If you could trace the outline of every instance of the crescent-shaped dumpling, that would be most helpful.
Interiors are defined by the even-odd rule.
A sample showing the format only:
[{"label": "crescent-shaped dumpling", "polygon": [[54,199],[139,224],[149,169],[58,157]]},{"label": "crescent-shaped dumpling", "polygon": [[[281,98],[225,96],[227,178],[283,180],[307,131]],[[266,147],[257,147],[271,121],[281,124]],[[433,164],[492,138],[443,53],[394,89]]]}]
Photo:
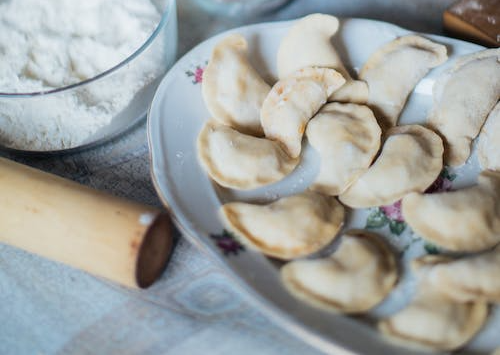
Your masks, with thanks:
[{"label": "crescent-shaped dumpling", "polygon": [[264,100],[271,89],[249,62],[247,56],[247,43],[244,37],[238,34],[232,34],[217,43],[213,50],[211,58],[203,73],[202,88],[202,95],[207,108],[214,119],[232,127],[243,133],[261,136],[263,132],[260,122],[260,109]]},{"label": "crescent-shaped dumpling", "polygon": [[469,302],[456,302],[444,295],[433,287],[427,280],[426,268],[419,268],[420,279],[417,292],[410,304],[401,311],[379,322],[378,327],[382,332],[393,340],[406,346],[410,345],[428,350],[450,351],[461,347],[471,340],[474,335],[482,328],[486,321],[488,313],[488,306],[486,302],[477,300]]},{"label": "crescent-shaped dumpling", "polygon": [[500,173],[489,171],[483,171],[479,176],[477,185],[469,188],[448,192],[429,194],[412,193],[402,199],[402,210],[403,216],[408,225],[417,233],[426,239],[444,248],[455,251],[479,251],[492,247],[500,242]]},{"label": "crescent-shaped dumpling", "polygon": [[289,75],[298,70],[307,67],[322,67],[335,69],[341,73],[346,80],[345,84],[331,95],[330,100],[335,101],[358,103],[366,103],[368,96],[368,88],[366,83],[362,81],[353,80],[344,66],[337,52],[333,46],[331,40],[336,33],[339,27],[339,22],[337,18],[333,16],[324,14],[312,14],[299,19],[292,25],[287,34],[282,40],[280,44],[277,56],[277,66],[280,79]]},{"label": "crescent-shaped dumpling", "polygon": [[396,126],[389,130],[380,154],[371,167],[354,182],[339,198],[342,203],[354,208],[372,207],[392,204],[411,192],[423,192],[435,181],[442,169],[443,144],[441,139],[436,133],[420,125]]},{"label": "crescent-shaped dumpling", "polygon": [[326,102],[331,94],[345,83],[345,79],[334,69],[308,67],[297,71],[276,83],[264,101],[261,111],[261,122],[266,138],[277,140],[292,158],[300,156],[302,139],[307,123]]},{"label": "crescent-shaped dumpling", "polygon": [[252,189],[279,181],[289,174],[296,166],[299,160],[290,158],[276,142],[240,133],[232,128],[213,121],[208,121],[198,136],[198,156],[205,170],[212,179],[222,186],[235,189]]},{"label": "crescent-shaped dumpling", "polygon": [[372,54],[360,71],[359,77],[368,83],[369,93],[368,103],[374,111],[382,127],[386,128],[395,126],[409,94],[420,80],[428,73],[430,69],[443,63],[447,58],[445,46],[415,35],[400,37],[384,45]]},{"label": "crescent-shaped dumpling", "polygon": [[321,195],[312,191],[308,191],[300,194],[282,198],[268,205],[258,205],[247,203],[236,202],[223,205],[220,212],[222,220],[227,229],[233,233],[242,243],[267,255],[281,259],[290,259],[305,256],[319,250],[331,242],[336,236],[343,223],[344,217],[344,208],[335,198]]},{"label": "crescent-shaped dumpling", "polygon": [[478,152],[479,161],[483,169],[487,169],[500,171],[500,101],[490,113],[483,127],[479,137]]},{"label": "crescent-shaped dumpling", "polygon": [[441,76],[436,82],[433,89],[433,96],[434,104],[428,119],[429,125],[441,134],[445,142],[445,164],[453,166],[458,166],[464,164],[470,155],[471,142],[478,134],[485,121],[488,114],[499,100],[500,96],[500,48],[486,50],[459,58],[453,67]]},{"label": "crescent-shaped dumpling", "polygon": [[366,105],[331,103],[324,106],[308,124],[306,131],[307,140],[318,152],[320,156],[320,171],[310,189],[333,196],[341,194],[362,174],[368,169],[379,149],[380,143],[381,130],[373,113]]},{"label": "crescent-shaped dumpling", "polygon": [[358,313],[365,312],[374,307],[382,301],[394,287],[398,277],[397,263],[394,254],[383,240],[378,235],[360,230],[352,230],[343,235],[339,248],[330,257],[319,259],[308,259],[292,261],[281,268],[281,277],[285,286],[296,297],[314,306],[327,310],[346,313]]},{"label": "crescent-shaped dumpling", "polygon": [[[500,268],[500,245],[488,252],[438,263],[431,263],[428,274],[428,282],[437,290],[441,292],[448,297],[458,302],[467,302],[477,300],[500,303],[500,279],[498,276]],[[427,265],[427,260],[424,256],[419,262]]]}]

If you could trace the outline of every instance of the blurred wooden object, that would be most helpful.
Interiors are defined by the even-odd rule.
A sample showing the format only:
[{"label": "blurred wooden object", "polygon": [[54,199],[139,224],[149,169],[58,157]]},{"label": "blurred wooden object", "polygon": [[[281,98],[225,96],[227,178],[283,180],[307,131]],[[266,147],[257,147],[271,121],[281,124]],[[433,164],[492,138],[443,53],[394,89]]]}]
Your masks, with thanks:
[{"label": "blurred wooden object", "polygon": [[496,47],[500,46],[500,0],[459,0],[446,10],[443,14],[444,30],[454,36],[482,44],[491,47]]},{"label": "blurred wooden object", "polygon": [[72,266],[130,287],[147,287],[159,277],[166,264],[172,248],[171,226],[169,217],[158,209],[121,199],[62,178],[4,159],[0,157],[0,242],[8,244]]}]

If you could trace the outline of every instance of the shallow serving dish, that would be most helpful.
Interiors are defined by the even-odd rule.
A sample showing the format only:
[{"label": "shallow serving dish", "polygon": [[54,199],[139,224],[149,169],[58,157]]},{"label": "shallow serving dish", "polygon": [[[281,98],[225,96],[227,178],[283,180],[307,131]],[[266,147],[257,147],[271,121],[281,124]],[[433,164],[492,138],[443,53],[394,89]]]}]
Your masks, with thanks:
[{"label": "shallow serving dish", "polygon": [[[148,125],[152,175],[158,194],[171,212],[178,226],[189,239],[219,261],[252,296],[262,311],[298,337],[327,353],[342,354],[360,353],[374,355],[399,354],[419,354],[419,352],[393,345],[380,336],[373,326],[375,318],[388,315],[404,307],[409,301],[415,287],[413,276],[403,267],[402,277],[397,287],[384,302],[366,316],[354,318],[323,312],[307,305],[290,296],[281,283],[279,276],[280,262],[265,257],[259,253],[244,248],[225,232],[217,214],[218,209],[223,203],[234,200],[255,201],[269,201],[304,190],[312,181],[318,169],[318,158],[312,147],[305,143],[302,161],[297,169],[284,180],[269,186],[245,192],[224,189],[212,183],[197,161],[196,150],[197,136],[209,114],[202,100],[201,89],[202,72],[215,43],[229,33],[224,33],[200,44],[180,60],[165,77],[158,89],[149,112]],[[412,231],[401,218],[399,206],[396,205],[348,212],[345,228],[369,228],[384,236],[398,250],[402,265],[417,256],[438,251],[434,246],[426,243]],[[375,49],[384,43],[410,32],[394,25],[377,21],[358,19],[343,19],[335,45],[349,68],[358,69]],[[449,66],[457,56],[481,50],[482,46],[444,37],[424,34],[424,36],[447,46],[451,60],[434,70],[421,81],[411,95],[400,119],[401,124],[424,122],[432,101],[432,87],[437,75]],[[280,41],[292,22],[280,22],[255,25],[228,31],[241,33],[248,41],[252,64],[271,82],[276,76],[276,53]],[[473,184],[479,171],[476,155],[474,151],[467,164],[457,169],[445,168],[433,188],[440,189],[458,188]],[[485,327],[463,352],[469,354],[487,354],[500,345],[500,311],[496,307]]]},{"label": "shallow serving dish", "polygon": [[[53,154],[75,152],[97,146],[119,136],[134,126],[146,116],[147,110],[157,87],[166,70],[171,67],[176,57],[177,45],[177,25],[176,0],[153,0],[152,2],[161,14],[160,22],[156,26],[153,32],[145,42],[129,56],[109,69],[89,79],[70,85],[45,91],[16,93],[0,92],[0,105],[13,107],[18,106],[29,113],[38,112],[52,105],[57,105],[58,100],[72,93],[92,94],[99,97],[96,102],[97,106],[101,98],[99,89],[108,86],[113,87],[112,91],[103,93],[110,100],[120,94],[125,85],[132,83],[135,78],[128,75],[130,71],[141,66],[148,56],[156,59],[159,64],[154,73],[155,79],[135,93],[131,101],[113,117],[109,125],[102,127],[85,140],[74,146],[57,149],[44,150],[36,149],[17,149],[4,140],[0,139],[0,148],[13,152],[22,153],[34,153]],[[2,137],[2,127],[0,127],[0,138]]]}]

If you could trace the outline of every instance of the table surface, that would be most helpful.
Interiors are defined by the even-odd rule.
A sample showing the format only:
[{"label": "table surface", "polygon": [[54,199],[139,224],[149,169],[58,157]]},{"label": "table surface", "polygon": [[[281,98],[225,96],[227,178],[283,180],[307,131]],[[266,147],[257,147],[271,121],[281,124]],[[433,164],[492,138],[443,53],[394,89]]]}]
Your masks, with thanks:
[{"label": "table surface", "polygon": [[[183,238],[179,237],[172,259],[161,279],[148,290],[129,290],[81,272],[4,245],[0,245],[0,354],[195,354],[208,353],[212,355],[231,354],[319,354],[314,349],[279,328],[266,318],[220,267]],[[230,28],[249,23],[290,19],[314,12],[322,12],[344,17],[362,17],[387,21],[415,31],[441,33],[441,13],[453,0],[292,0],[289,4],[273,13],[258,17],[232,19],[208,14],[199,8],[194,0],[178,0],[179,32],[179,57],[205,38]],[[118,139],[98,148],[78,154],[32,158],[1,154],[16,160],[114,194],[154,205],[160,205],[150,179],[145,121]]]}]

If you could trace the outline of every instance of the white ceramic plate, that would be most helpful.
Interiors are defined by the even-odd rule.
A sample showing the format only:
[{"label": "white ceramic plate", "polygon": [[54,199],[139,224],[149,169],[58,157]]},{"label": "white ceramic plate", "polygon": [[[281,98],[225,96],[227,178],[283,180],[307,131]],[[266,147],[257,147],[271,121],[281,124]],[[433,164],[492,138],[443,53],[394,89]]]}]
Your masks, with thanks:
[{"label": "white ceramic plate", "polygon": [[[168,73],[159,87],[149,112],[148,127],[153,179],[160,197],[171,211],[178,226],[191,241],[207,251],[227,268],[255,299],[263,312],[273,317],[292,333],[324,351],[337,354],[363,353],[372,355],[397,353],[414,354],[418,353],[389,344],[372,328],[373,320],[401,309],[408,303],[415,286],[411,275],[405,272],[398,286],[385,301],[365,318],[353,318],[323,312],[300,302],[288,294],[281,284],[279,277],[279,262],[267,258],[256,252],[243,248],[225,232],[216,214],[221,204],[232,200],[267,201],[304,190],[313,180],[318,168],[318,159],[313,149],[305,143],[303,160],[297,169],[284,180],[270,186],[246,192],[233,191],[219,187],[212,183],[198,163],[196,155],[196,138],[209,114],[203,103],[200,84],[202,70],[210,56],[214,44],[229,33],[238,31],[248,40],[252,63],[271,83],[277,74],[275,60],[279,43],[292,22],[281,22],[255,25],[232,30],[203,42],[183,57]],[[380,208],[350,211],[345,229],[368,227],[385,236],[400,252],[402,264],[418,255],[437,252],[435,247],[422,241],[401,219],[397,205]],[[363,19],[344,19],[335,45],[347,65],[355,70],[361,67],[372,52],[384,43],[410,32],[391,24]],[[400,120],[402,124],[424,122],[432,101],[431,90],[436,76],[458,56],[483,49],[478,45],[439,36],[424,35],[447,46],[451,58],[446,64],[434,70],[419,83],[407,104]],[[479,171],[475,153],[469,162],[460,169],[446,169],[434,187],[439,189],[458,188],[473,184]],[[479,336],[467,348],[485,354],[500,345],[497,334],[500,330],[500,314],[497,310]]]}]

